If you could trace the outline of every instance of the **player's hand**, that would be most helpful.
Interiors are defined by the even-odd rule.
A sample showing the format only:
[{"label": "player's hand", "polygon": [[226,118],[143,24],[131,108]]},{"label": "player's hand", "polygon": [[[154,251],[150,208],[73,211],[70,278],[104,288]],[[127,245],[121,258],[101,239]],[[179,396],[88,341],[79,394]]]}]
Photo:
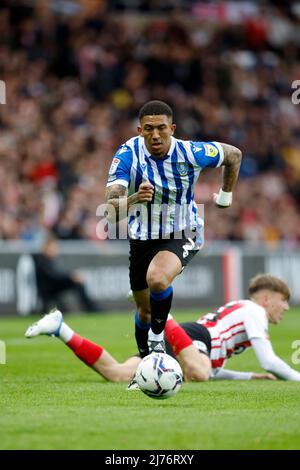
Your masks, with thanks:
[{"label": "player's hand", "polygon": [[252,376],[252,380],[277,380],[276,376],[270,373],[253,373]]},{"label": "player's hand", "polygon": [[214,193],[213,195],[213,199],[217,207],[222,208],[227,208],[231,206],[232,202],[232,193],[230,192],[226,192],[221,189],[220,189],[219,193]]},{"label": "player's hand", "polygon": [[154,188],[149,182],[145,181],[144,182],[140,184],[137,195],[138,197],[138,201],[141,202],[151,202],[153,197],[154,192]]}]

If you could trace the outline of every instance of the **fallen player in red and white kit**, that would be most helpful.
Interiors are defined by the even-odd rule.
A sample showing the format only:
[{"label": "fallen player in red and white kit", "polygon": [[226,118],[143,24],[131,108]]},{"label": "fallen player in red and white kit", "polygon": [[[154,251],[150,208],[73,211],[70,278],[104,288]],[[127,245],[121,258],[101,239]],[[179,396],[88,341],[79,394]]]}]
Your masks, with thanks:
[{"label": "fallen player in red and white kit", "polygon": [[[261,367],[270,373],[263,378],[279,378],[285,380],[300,381],[300,373],[294,370],[276,355],[272,347],[268,333],[268,323],[278,324],[289,307],[290,290],[284,282],[273,276],[266,274],[261,274],[251,279],[249,286],[249,300],[233,301],[221,307],[213,313],[209,313],[199,318],[196,322],[186,323],[179,325],[172,319],[167,322],[165,333],[168,342],[173,349],[166,348],[168,353],[172,355],[172,350],[182,366],[185,374],[190,380],[205,381],[211,377],[217,379],[235,379],[246,380],[260,377],[250,372],[242,372],[232,371],[224,368],[226,361],[234,354],[240,354],[247,348],[252,347]],[[199,360],[199,351],[203,353]]]},{"label": "fallen player in red and white kit", "polygon": [[[278,324],[289,307],[290,290],[284,282],[273,276],[266,274],[262,274],[251,279],[249,287],[249,300],[234,301],[220,308],[214,312],[205,315],[195,322],[190,322],[178,324],[170,315],[165,328],[165,335],[167,342],[167,353],[174,355],[182,367],[186,381],[206,381],[210,378],[227,380],[232,379],[244,380],[257,379],[269,379],[274,380],[278,378],[283,380],[300,381],[300,373],[293,369],[274,353],[268,334],[268,323]],[[123,363],[119,363],[102,347],[78,335],[63,320],[62,312],[55,310],[27,329],[25,336],[30,338],[43,334],[59,337],[85,363],[108,380],[116,382],[123,381],[129,381],[134,377],[135,371],[141,359],[135,355]],[[232,355],[242,353],[247,347],[253,347],[260,366],[268,372],[262,374],[232,371],[224,368],[225,363]]]}]

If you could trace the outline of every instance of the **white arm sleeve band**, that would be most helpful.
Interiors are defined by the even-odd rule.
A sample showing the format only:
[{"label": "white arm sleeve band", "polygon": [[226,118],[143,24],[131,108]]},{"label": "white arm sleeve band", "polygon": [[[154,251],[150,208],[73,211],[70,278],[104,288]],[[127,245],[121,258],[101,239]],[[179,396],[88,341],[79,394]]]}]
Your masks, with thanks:
[{"label": "white arm sleeve band", "polygon": [[300,381],[300,373],[294,370],[274,353],[271,343],[267,339],[259,338],[252,338],[251,343],[257,358],[262,368],[267,371],[272,373],[282,380]]},{"label": "white arm sleeve band", "polygon": [[221,189],[220,189],[216,200],[216,204],[217,204],[224,207],[229,207],[232,203],[232,192],[226,192]]},{"label": "white arm sleeve band", "polygon": [[253,377],[251,372],[241,372],[224,369],[220,368],[215,374],[213,377],[214,380],[249,380]]}]

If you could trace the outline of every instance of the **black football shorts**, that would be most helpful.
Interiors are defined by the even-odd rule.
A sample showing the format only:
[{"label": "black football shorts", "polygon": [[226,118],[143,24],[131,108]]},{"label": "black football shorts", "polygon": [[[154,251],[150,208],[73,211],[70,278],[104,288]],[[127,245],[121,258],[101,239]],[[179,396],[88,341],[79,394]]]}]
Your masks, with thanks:
[{"label": "black football shorts", "polygon": [[146,277],[148,268],[152,260],[159,251],[169,251],[177,255],[180,260],[182,265],[182,270],[188,264],[199,251],[200,247],[196,242],[196,235],[192,238],[187,238],[183,237],[180,239],[174,238],[168,239],[146,240],[130,240],[129,264],[130,286],[133,291],[137,291],[145,289],[148,287]]},{"label": "black football shorts", "polygon": [[[211,337],[209,331],[202,325],[196,322],[186,322],[184,323],[180,323],[180,325],[183,329],[186,332],[193,342],[193,343],[200,353],[204,354],[210,357],[211,347]],[[166,353],[174,357],[175,357],[172,348],[166,340]]]}]

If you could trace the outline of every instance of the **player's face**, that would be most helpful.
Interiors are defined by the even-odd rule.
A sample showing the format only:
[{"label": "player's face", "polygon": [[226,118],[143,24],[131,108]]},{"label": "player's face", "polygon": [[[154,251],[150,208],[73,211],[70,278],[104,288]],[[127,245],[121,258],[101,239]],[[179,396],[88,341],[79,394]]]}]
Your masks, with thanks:
[{"label": "player's face", "polygon": [[268,316],[270,323],[277,324],[281,321],[283,317],[285,312],[289,309],[289,304],[288,302],[281,293],[275,292],[270,292],[269,295],[267,311],[268,312]]},{"label": "player's face", "polygon": [[146,147],[151,154],[158,157],[163,157],[168,153],[171,143],[171,136],[175,133],[176,125],[172,123],[171,119],[165,115],[150,115],[148,116],[144,116],[141,121],[140,126],[138,126],[138,131],[141,136],[144,137]]}]

